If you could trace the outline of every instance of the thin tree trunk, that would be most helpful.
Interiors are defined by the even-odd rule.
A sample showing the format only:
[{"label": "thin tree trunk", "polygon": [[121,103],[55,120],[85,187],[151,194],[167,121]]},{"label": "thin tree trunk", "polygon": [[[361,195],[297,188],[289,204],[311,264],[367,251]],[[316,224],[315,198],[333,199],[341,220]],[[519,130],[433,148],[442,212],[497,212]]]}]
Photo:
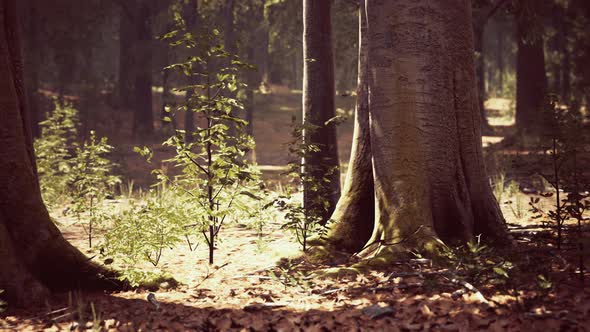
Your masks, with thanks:
[{"label": "thin tree trunk", "polygon": [[22,70],[22,60],[17,32],[16,13],[16,0],[0,0],[0,110],[0,193],[0,288],[5,290],[11,306],[22,306],[45,301],[51,290],[97,287],[117,288],[121,286],[120,282],[108,279],[115,275],[92,263],[81,253],[66,241],[51,220],[41,198],[38,182],[34,171],[35,163],[32,146],[30,124],[26,107]]},{"label": "thin tree trunk", "polygon": [[[336,128],[335,123],[325,124],[335,116],[334,60],[331,31],[331,2],[322,0],[303,0],[303,14],[304,26],[303,37],[304,41],[303,48],[304,75],[303,80],[303,123],[307,126],[315,126],[314,130],[305,130],[304,137],[305,144],[316,145],[321,151],[308,153],[304,161],[306,172],[322,187],[321,192],[317,192],[310,183],[304,184],[304,204],[306,211],[322,211],[321,215],[324,222],[328,220],[333,212],[340,195],[340,175],[337,145]],[[323,207],[319,196],[328,201],[328,208]],[[323,183],[325,178],[329,179],[329,183]]]},{"label": "thin tree trunk", "polygon": [[497,54],[497,58],[498,82],[498,88],[501,95],[504,90],[504,75],[505,71],[504,56],[504,32],[502,28],[502,24],[499,22],[497,30],[496,37],[498,45]]},{"label": "thin tree trunk", "polygon": [[[254,138],[254,126],[255,96],[254,92],[256,88],[257,78],[256,72],[251,70],[246,73],[247,77],[246,99],[245,102],[245,114],[246,112],[245,120],[247,121],[246,134]],[[247,60],[250,64],[254,61],[255,55],[255,51],[253,46],[250,46],[247,51]],[[248,151],[248,159],[252,162],[256,162],[256,154],[255,150],[250,150],[252,151]]]},{"label": "thin tree trunk", "polygon": [[[192,33],[197,33],[197,28],[200,22],[199,17],[200,17],[198,0],[188,2],[184,8],[183,8],[186,19],[187,27]],[[189,143],[193,141],[193,137],[189,134],[195,131],[195,125],[194,112],[190,110],[190,106],[185,113],[184,124],[185,134],[186,132],[185,139],[186,143]],[[195,85],[199,83],[199,76],[189,77],[186,83],[190,85]],[[186,98],[186,103],[190,105],[190,101],[193,96],[195,92],[191,91],[187,91]],[[194,70],[198,72],[202,71],[199,64]]]},{"label": "thin tree trunk", "polygon": [[481,114],[480,116],[482,120],[482,133],[486,135],[493,134],[493,130],[488,121],[485,111],[485,105],[486,95],[485,82],[486,78],[485,71],[485,64],[484,43],[483,39],[485,23],[477,24],[474,29],[475,48],[476,56],[476,67],[477,85],[479,108]]},{"label": "thin tree trunk", "polygon": [[136,0],[129,0],[127,10],[121,7],[120,11],[119,44],[119,67],[118,90],[118,96],[120,107],[124,109],[131,109],[133,104],[134,78],[134,69],[135,53],[134,49],[137,44],[137,40],[136,33],[134,33],[134,21],[137,19],[135,10],[136,4],[135,5]]},{"label": "thin tree trunk", "polygon": [[[524,135],[538,135],[542,132],[544,125],[548,123],[547,116],[545,111],[547,88],[547,81],[545,69],[545,59],[543,43],[542,32],[536,31],[533,33],[530,29],[534,14],[528,13],[520,13],[517,22],[517,42],[518,46],[517,57],[516,117],[516,127],[519,134]],[[520,0],[519,5],[525,6],[529,9],[536,10],[538,5],[536,0]]]},{"label": "thin tree trunk", "polygon": [[136,59],[133,60],[137,63],[137,72],[135,78],[135,91],[134,120],[133,133],[135,137],[142,140],[153,136],[154,128],[154,122],[152,106],[152,52],[151,19],[150,6],[147,1],[142,1],[139,6],[139,10],[136,25],[139,48]]}]

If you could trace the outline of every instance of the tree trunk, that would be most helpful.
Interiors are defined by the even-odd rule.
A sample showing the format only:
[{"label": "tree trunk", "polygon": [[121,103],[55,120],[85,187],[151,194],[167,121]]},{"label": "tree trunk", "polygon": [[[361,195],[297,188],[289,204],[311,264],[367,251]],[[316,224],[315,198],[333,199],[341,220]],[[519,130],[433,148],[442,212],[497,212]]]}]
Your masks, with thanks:
[{"label": "tree trunk", "polygon": [[476,60],[476,67],[477,85],[479,109],[481,113],[482,125],[482,133],[485,135],[489,135],[493,134],[493,130],[488,121],[485,111],[485,104],[486,96],[485,81],[486,77],[485,72],[485,66],[484,43],[483,37],[484,33],[485,23],[479,23],[474,28],[474,32]]},{"label": "tree trunk", "polygon": [[43,301],[52,290],[62,290],[75,288],[102,287],[118,288],[121,283],[108,279],[115,274],[106,271],[90,262],[86,257],[66,241],[51,220],[41,198],[38,182],[34,171],[35,167],[32,144],[30,124],[25,104],[22,69],[22,61],[16,27],[16,0],[0,0],[0,110],[0,200],[0,289],[5,289],[7,298],[11,306],[22,306]]},{"label": "tree trunk", "polygon": [[[316,146],[321,150],[317,152],[311,152],[307,154],[304,162],[306,171],[314,180],[315,184],[321,184],[320,192],[316,191],[310,183],[304,183],[304,204],[306,211],[322,211],[321,215],[324,222],[328,220],[334,209],[340,195],[340,175],[337,145],[336,128],[334,123],[326,125],[326,122],[335,116],[334,60],[331,31],[331,2],[323,0],[303,0],[303,18],[304,22],[303,41],[303,65],[304,69],[303,84],[303,122],[306,127],[315,126],[314,130],[305,130],[303,143]],[[323,203],[318,197],[325,199],[329,203],[327,208],[322,207]],[[330,183],[323,183],[327,177]]]},{"label": "tree trunk", "polygon": [[334,222],[328,236],[329,243],[341,250],[352,252],[362,247],[370,238],[374,225],[374,209],[375,203],[372,170],[369,120],[367,54],[368,49],[366,13],[364,4],[365,0],[361,0],[361,5],[359,11],[359,47],[357,97],[354,122],[354,129],[350,160],[341,196],[331,218]]},{"label": "tree trunk", "polygon": [[500,96],[503,97],[504,85],[504,74],[505,70],[504,59],[504,31],[502,23],[498,23],[496,35],[497,43],[498,46],[496,56],[497,54],[497,58],[498,82],[498,89],[500,92]]},{"label": "tree trunk", "polygon": [[124,109],[131,109],[133,104],[134,78],[134,64],[135,60],[134,49],[137,43],[136,36],[134,32],[134,22],[137,18],[135,16],[135,0],[128,1],[127,7],[122,7],[120,11],[119,44],[119,68],[118,91],[119,106]]},{"label": "tree trunk", "polygon": [[151,19],[150,6],[147,1],[141,1],[136,22],[138,45],[139,45],[137,55],[134,60],[137,64],[137,72],[135,78],[135,91],[134,120],[133,133],[135,137],[143,140],[152,136],[154,131],[154,122],[152,106],[152,52]]},{"label": "tree trunk", "polygon": [[565,19],[561,19],[560,22],[561,23],[560,27],[562,38],[560,45],[560,52],[562,56],[561,60],[562,80],[561,88],[560,93],[562,102],[568,104],[570,103],[571,95],[571,61],[570,52],[568,47],[569,29],[568,23]]},{"label": "tree trunk", "polygon": [[[257,77],[256,71],[250,70],[246,73],[247,77],[246,99],[245,102],[245,119],[247,122],[246,134],[254,138],[254,122],[255,96],[254,92],[256,89],[256,83],[258,82]],[[249,46],[247,50],[247,59],[248,63],[253,63],[255,56],[255,50],[253,46]],[[256,163],[256,154],[255,150],[250,150],[252,151],[248,151],[248,158],[252,163]]]},{"label": "tree trunk", "polygon": [[[348,249],[363,250],[361,257],[387,257],[414,250],[434,250],[442,240],[448,243],[465,242],[480,234],[486,239],[506,241],[507,231],[498,205],[493,196],[484,168],[480,127],[481,123],[475,80],[474,45],[471,21],[471,3],[465,0],[436,1],[391,0],[382,2],[372,1],[366,3],[368,26],[368,72],[370,148],[363,153],[354,153],[351,163],[372,161],[375,204],[374,226],[371,237],[364,246]],[[366,227],[372,221],[360,213],[348,222]],[[347,191],[340,200],[339,209],[350,201],[352,196]],[[361,122],[356,122],[357,130],[362,127]]]},{"label": "tree trunk", "polygon": [[[520,135],[531,135],[536,136],[541,134],[544,126],[548,121],[545,110],[547,89],[547,81],[545,69],[545,59],[543,43],[542,31],[531,31],[532,21],[538,13],[538,1],[534,0],[520,0],[519,3],[520,8],[517,21],[517,40],[518,49],[517,53],[516,114],[516,126],[517,130]],[[526,5],[527,11],[522,10]],[[531,10],[536,11],[531,14]]]}]

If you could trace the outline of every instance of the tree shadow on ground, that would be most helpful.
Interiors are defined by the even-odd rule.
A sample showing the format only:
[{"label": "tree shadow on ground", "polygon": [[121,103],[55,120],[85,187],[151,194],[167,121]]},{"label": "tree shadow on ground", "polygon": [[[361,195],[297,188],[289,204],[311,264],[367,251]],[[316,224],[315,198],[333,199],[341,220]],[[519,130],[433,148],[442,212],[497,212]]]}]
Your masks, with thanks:
[{"label": "tree shadow on ground", "polygon": [[[554,240],[549,234],[543,233],[538,236],[521,234],[515,237],[515,245],[510,251],[515,265],[519,270],[514,272],[509,285],[494,287],[487,283],[476,285],[485,296],[485,302],[473,292],[465,291],[457,293],[462,287],[456,284],[437,281],[438,274],[428,275],[429,269],[421,270],[411,266],[393,267],[388,270],[359,276],[355,279],[331,281],[304,292],[292,303],[283,302],[275,294],[259,294],[265,290],[255,285],[242,291],[257,293],[246,305],[231,304],[226,294],[214,294],[204,289],[173,290],[156,292],[157,302],[148,301],[149,291],[140,291],[113,294],[91,293],[58,294],[44,307],[13,310],[0,314],[0,330],[60,330],[87,329],[101,331],[348,331],[373,330],[377,331],[420,330],[462,331],[485,330],[499,331],[508,330],[582,330],[590,321],[590,292],[574,279],[576,256],[574,252],[558,252],[546,245]],[[543,273],[551,283],[551,288],[544,292],[538,286],[537,275]],[[379,283],[377,275],[393,274],[402,277],[388,279],[388,283]],[[206,303],[200,300],[207,297],[213,300]],[[424,275],[409,275],[418,270]]]},{"label": "tree shadow on ground", "polygon": [[[331,311],[314,310],[297,311],[252,305],[243,309],[218,307],[207,307],[201,308],[179,303],[161,302],[158,308],[146,300],[121,298],[113,295],[87,294],[82,304],[59,311],[38,311],[34,315],[30,310],[24,311],[12,312],[0,317],[0,329],[15,330],[33,329],[68,330],[81,329],[129,331],[151,331],[155,330],[170,331],[291,331],[301,330],[305,331],[378,330],[382,331],[411,330],[471,330],[484,329],[499,330],[529,328],[535,330],[548,327],[552,329],[575,328],[577,323],[565,321],[557,317],[531,318],[500,309],[487,307],[480,304],[458,303],[463,301],[444,296],[398,297],[376,302],[387,308],[379,317],[370,317],[380,313],[378,309],[364,309],[354,305]],[[61,308],[57,302],[52,308]]]}]

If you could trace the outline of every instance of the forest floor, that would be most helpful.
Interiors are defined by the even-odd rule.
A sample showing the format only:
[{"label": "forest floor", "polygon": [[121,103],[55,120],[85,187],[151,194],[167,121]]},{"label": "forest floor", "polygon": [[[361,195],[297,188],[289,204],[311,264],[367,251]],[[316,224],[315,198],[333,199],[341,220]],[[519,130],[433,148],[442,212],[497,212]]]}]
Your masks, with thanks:
[{"label": "forest floor", "polygon": [[[59,295],[43,308],[20,311],[10,310],[0,315],[0,331],[55,331],[85,329],[99,331],[298,331],[417,331],[421,330],[452,331],[490,330],[495,331],[590,331],[590,275],[586,272],[582,282],[579,267],[579,253],[569,245],[574,242],[566,236],[566,249],[558,250],[554,247],[555,235],[533,218],[527,204],[533,195],[516,182],[496,193],[514,239],[514,247],[490,250],[477,246],[453,257],[453,265],[441,264],[419,257],[398,261],[385,270],[375,270],[359,274],[345,273],[354,257],[339,265],[326,266],[301,258],[300,247],[289,232],[281,229],[283,223],[280,217],[267,221],[262,233],[244,224],[230,224],[219,233],[222,240],[215,251],[215,265],[208,265],[208,250],[203,244],[193,251],[185,244],[164,251],[161,264],[157,268],[149,265],[141,266],[148,271],[164,272],[174,277],[180,284],[164,281],[152,289],[142,288],[136,290],[110,294],[77,292]],[[69,217],[64,217],[57,211],[56,216],[64,236],[81,250],[91,255],[84,228]],[[510,129],[510,119],[501,114],[490,121],[497,129],[498,136],[484,138],[484,145],[497,144]],[[280,141],[275,137],[258,143],[258,154],[265,164],[281,165],[283,162],[269,163],[284,152],[284,148],[270,147],[270,158],[264,153],[264,145]],[[257,127],[288,139],[287,127],[281,129],[271,123],[263,122]],[[300,99],[296,96],[288,96],[293,100],[285,105],[287,121]],[[340,273],[324,279],[317,275],[329,268],[341,268]],[[550,198],[541,198],[541,208],[549,209],[552,204]],[[493,107],[501,108],[505,101],[499,100],[488,105],[493,116]],[[349,127],[341,136],[342,141],[350,140],[351,131]],[[503,176],[517,178],[516,173],[507,168]],[[265,122],[274,117],[264,115]],[[111,204],[126,204],[119,200]]]}]

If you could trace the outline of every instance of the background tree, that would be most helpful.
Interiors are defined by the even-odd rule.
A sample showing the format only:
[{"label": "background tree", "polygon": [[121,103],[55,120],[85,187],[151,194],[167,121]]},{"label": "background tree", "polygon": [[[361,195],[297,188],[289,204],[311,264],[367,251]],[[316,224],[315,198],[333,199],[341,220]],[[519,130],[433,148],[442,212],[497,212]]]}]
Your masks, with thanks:
[{"label": "background tree", "polygon": [[[331,23],[331,2],[319,0],[304,0],[303,5],[304,28],[303,33],[303,60],[304,64],[303,87],[303,111],[304,141],[306,145],[317,147],[305,155],[304,165],[307,173],[318,181],[314,183],[309,182],[304,183],[304,205],[306,210],[322,210],[323,220],[327,221],[332,213],[340,194],[340,175],[335,122],[331,121],[335,116],[334,58],[333,53]],[[330,206],[318,206],[318,195],[326,199]],[[316,184],[324,182],[324,178],[328,180],[328,184],[319,186]]]},{"label": "background tree", "polygon": [[515,9],[517,32],[517,42],[518,46],[516,72],[517,79],[516,94],[516,111],[515,120],[517,131],[521,134],[539,135],[547,121],[546,109],[547,80],[546,76],[543,27],[544,2],[532,0],[518,0]]}]

